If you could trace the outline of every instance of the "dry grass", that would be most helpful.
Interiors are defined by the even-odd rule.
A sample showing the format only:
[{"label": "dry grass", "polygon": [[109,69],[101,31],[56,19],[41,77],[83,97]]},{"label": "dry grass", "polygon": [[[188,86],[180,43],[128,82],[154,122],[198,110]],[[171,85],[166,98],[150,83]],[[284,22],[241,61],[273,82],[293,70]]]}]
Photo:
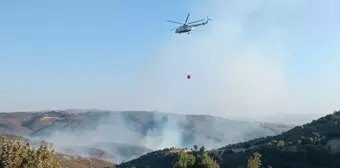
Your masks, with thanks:
[{"label": "dry grass", "polygon": [[60,162],[63,168],[101,168],[108,167],[113,165],[113,163],[97,159],[91,158],[84,158],[76,156],[72,156],[61,154],[55,154],[55,158]]}]

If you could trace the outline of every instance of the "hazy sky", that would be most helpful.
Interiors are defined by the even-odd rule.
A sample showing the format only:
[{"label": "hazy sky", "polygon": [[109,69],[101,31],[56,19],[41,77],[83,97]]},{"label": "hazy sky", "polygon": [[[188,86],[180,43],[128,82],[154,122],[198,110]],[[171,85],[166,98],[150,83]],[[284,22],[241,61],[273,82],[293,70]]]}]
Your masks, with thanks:
[{"label": "hazy sky", "polygon": [[[149,0],[145,1],[112,1],[68,0],[48,1],[43,0],[23,1],[0,1],[0,111],[12,111],[81,108],[91,108],[113,110],[156,110],[165,112],[207,114],[229,117],[244,117],[263,120],[272,117],[276,120],[283,121],[298,119],[286,117],[293,115],[314,117],[326,114],[340,108],[340,30],[339,9],[340,1],[332,0],[218,0],[201,1],[197,0],[185,1],[180,0],[170,1]],[[166,22],[167,19],[183,22],[188,12],[191,12],[190,21],[209,17],[213,20],[208,25],[196,28],[190,35],[185,34],[179,35],[168,31],[178,25]],[[186,80],[186,73],[192,74],[192,80]]]}]

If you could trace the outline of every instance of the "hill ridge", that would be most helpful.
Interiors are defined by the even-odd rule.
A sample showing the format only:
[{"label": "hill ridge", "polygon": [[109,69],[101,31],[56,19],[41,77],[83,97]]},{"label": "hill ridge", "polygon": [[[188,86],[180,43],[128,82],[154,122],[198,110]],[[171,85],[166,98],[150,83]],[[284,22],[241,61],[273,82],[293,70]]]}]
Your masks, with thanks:
[{"label": "hill ridge", "polygon": [[[228,145],[215,149],[209,150],[210,155],[217,160],[221,167],[236,167],[243,166],[251,155],[256,152],[260,152],[263,156],[263,161],[264,165],[270,165],[274,168],[295,167],[308,167],[312,168],[321,167],[329,167],[336,168],[340,167],[340,139],[340,111],[334,111],[333,113],[317,119],[310,122],[283,132],[277,135],[258,138],[243,142]],[[177,151],[181,149],[167,148],[162,150],[152,152],[142,156],[139,158],[120,164],[119,167],[132,166],[139,168],[148,165],[149,168],[157,167],[161,162],[171,164],[163,168],[171,167],[174,158],[170,155],[171,151]]]}]

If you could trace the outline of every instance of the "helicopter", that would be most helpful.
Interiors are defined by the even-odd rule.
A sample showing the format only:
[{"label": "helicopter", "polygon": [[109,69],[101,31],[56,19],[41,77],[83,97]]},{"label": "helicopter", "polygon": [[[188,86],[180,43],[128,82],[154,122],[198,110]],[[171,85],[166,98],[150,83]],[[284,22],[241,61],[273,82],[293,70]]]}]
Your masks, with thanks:
[{"label": "helicopter", "polygon": [[[190,34],[190,33],[194,27],[198,27],[199,26],[208,24],[209,20],[212,20],[208,18],[210,17],[207,17],[207,19],[203,19],[192,22],[187,23],[188,19],[190,15],[190,14],[189,12],[184,23],[175,22],[175,21],[168,20],[166,21],[178,24],[182,24],[181,25],[180,27],[173,28],[175,29],[169,30],[171,31],[175,30],[175,33],[181,34],[182,33],[186,33]],[[203,21],[205,20],[207,21],[200,23],[196,24],[192,24],[195,23]]]}]

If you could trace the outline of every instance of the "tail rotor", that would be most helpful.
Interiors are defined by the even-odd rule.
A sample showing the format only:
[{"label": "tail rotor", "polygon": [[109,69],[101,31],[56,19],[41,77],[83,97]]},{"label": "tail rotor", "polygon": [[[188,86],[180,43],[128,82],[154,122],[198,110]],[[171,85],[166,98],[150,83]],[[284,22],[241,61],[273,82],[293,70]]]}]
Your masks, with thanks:
[{"label": "tail rotor", "polygon": [[210,21],[212,21],[212,19],[211,19],[207,16],[206,24]]}]

